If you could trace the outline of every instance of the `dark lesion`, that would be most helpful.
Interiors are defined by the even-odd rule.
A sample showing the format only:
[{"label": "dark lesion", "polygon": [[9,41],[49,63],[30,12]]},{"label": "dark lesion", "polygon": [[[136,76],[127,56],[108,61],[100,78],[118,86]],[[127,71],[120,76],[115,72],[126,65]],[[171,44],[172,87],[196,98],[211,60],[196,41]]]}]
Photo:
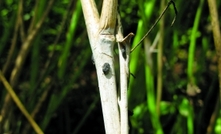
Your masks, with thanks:
[{"label": "dark lesion", "polygon": [[127,55],[131,54],[130,53],[130,50],[129,50],[131,43],[131,38],[135,35],[133,33],[129,33],[122,41],[118,42],[120,45],[121,53],[124,59],[126,60],[127,59]]},{"label": "dark lesion", "polygon": [[103,67],[102,65],[102,70],[105,75],[107,75],[110,71],[110,64],[108,63],[104,63]]}]

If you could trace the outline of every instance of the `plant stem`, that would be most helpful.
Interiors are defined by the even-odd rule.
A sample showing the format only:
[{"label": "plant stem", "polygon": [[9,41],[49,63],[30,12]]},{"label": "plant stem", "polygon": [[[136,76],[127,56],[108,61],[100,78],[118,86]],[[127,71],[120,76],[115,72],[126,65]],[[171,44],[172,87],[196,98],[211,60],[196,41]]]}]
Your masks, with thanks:
[{"label": "plant stem", "polygon": [[27,119],[32,126],[36,133],[41,134],[43,134],[43,131],[41,129],[31,116],[26,109],[16,94],[9,83],[8,82],[3,75],[1,71],[0,72],[0,79],[4,85],[6,89],[14,101],[15,103],[21,111],[23,114]]},{"label": "plant stem", "polygon": [[[115,29],[117,14],[117,6],[118,0],[107,0],[103,1],[103,3],[100,20],[99,21],[98,12],[94,0],[87,1],[89,0],[81,0],[82,7],[87,28],[88,34],[93,55],[97,72],[98,82],[101,100],[103,114],[106,134],[120,134],[120,119],[117,98],[117,92],[115,76],[114,63],[113,49],[115,42]],[[108,69],[104,71],[104,65],[108,65]]]},{"label": "plant stem", "polygon": [[[157,51],[158,52],[157,55],[157,89],[156,104],[156,111],[158,116],[160,116],[160,104],[162,93],[162,84],[163,86],[162,76],[163,60],[163,51],[164,35],[164,15],[161,19],[160,24],[160,38]],[[162,0],[161,3],[161,11],[163,11],[165,4],[165,0]]]},{"label": "plant stem", "polygon": [[195,52],[196,42],[197,37],[196,37],[198,29],[199,24],[202,11],[203,7],[204,0],[200,0],[200,4],[197,10],[194,22],[192,31],[190,39],[190,43],[188,55],[188,68],[187,66],[188,79],[191,84],[195,84],[195,80],[193,72],[194,66],[194,60],[195,54],[194,56]]},{"label": "plant stem", "polygon": [[[216,52],[218,59],[218,68],[219,84],[219,95],[218,99],[217,104],[220,109],[221,105],[221,35],[219,21],[217,7],[216,0],[208,0],[208,4],[211,16],[211,21],[213,34],[215,49],[216,47]],[[210,126],[208,128],[213,128],[212,124],[213,125],[216,124],[211,122],[213,121],[210,121]],[[216,121],[214,120],[213,120],[214,122]],[[208,131],[210,129],[206,130]],[[215,114],[215,111],[214,112]]]}]

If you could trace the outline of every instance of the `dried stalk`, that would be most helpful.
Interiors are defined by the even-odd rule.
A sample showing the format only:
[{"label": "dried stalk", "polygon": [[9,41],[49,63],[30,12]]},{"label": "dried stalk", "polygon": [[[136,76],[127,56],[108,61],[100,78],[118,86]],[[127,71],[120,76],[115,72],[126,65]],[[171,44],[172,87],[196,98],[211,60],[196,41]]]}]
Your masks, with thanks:
[{"label": "dried stalk", "polygon": [[218,58],[218,68],[219,84],[219,96],[217,100],[217,103],[215,111],[213,113],[212,117],[210,121],[210,124],[207,129],[207,133],[209,134],[214,127],[215,121],[216,121],[214,117],[218,117],[217,116],[219,112],[218,112],[221,106],[221,37],[219,21],[217,7],[216,0],[208,0],[208,4],[210,12],[211,18],[212,29],[213,33],[214,43],[216,49],[216,53]]},{"label": "dried stalk", "polygon": [[19,1],[19,3],[17,15],[17,19],[15,25],[15,29],[13,35],[12,42],[9,50],[9,54],[8,54],[6,62],[3,67],[2,73],[5,74],[11,63],[13,54],[15,49],[17,39],[18,35],[19,25],[20,27],[20,21],[22,18],[21,19],[22,10],[23,6],[22,8],[23,1],[21,1],[23,0]]},{"label": "dried stalk", "polygon": [[116,85],[114,65],[113,52],[113,47],[115,43],[115,29],[117,14],[117,0],[107,0],[103,1],[102,10],[100,20],[96,6],[94,0],[81,0],[82,6],[83,11],[90,43],[94,59],[97,72],[99,89],[100,93],[102,108],[104,120],[106,134],[120,134],[120,126],[119,113],[117,101],[117,90]]},{"label": "dried stalk", "polygon": [[[47,8],[40,21],[36,24],[35,28],[33,28],[30,32],[28,36],[22,45],[22,46],[16,59],[15,66],[12,71],[10,78],[10,84],[13,89],[17,84],[17,81],[20,75],[24,62],[25,61],[30,48],[32,44],[32,42],[36,36],[42,26],[42,25],[48,14],[53,4],[54,0],[50,0]],[[1,111],[2,117],[3,117],[1,121],[0,122],[0,127],[2,127],[4,125],[5,121],[8,116],[7,115],[12,111],[10,110],[12,103],[12,99],[9,93],[7,93],[4,100],[4,104]]]},{"label": "dried stalk", "polygon": [[15,103],[26,118],[29,122],[35,131],[35,132],[39,134],[43,134],[43,132],[35,121],[28,112],[18,97],[14,91],[11,86],[3,75],[1,71],[0,72],[0,79],[4,85],[6,89],[14,101]]},{"label": "dried stalk", "polygon": [[[164,17],[161,18],[160,27],[160,38],[157,51],[158,52],[157,55],[157,87],[156,104],[156,111],[158,116],[160,116],[160,104],[162,96],[163,80],[162,72],[163,66],[163,52],[164,36]],[[165,0],[162,0],[161,3],[161,10],[162,12],[165,5]]]},{"label": "dried stalk", "polygon": [[123,37],[123,33],[121,21],[119,13],[117,18],[118,22],[116,37],[118,44],[119,55],[120,69],[120,91],[119,102],[120,114],[120,118],[121,134],[127,134],[129,133],[128,118],[128,100],[127,95],[128,85],[128,81],[130,73],[129,69],[130,51],[130,46],[131,46],[130,42],[131,38],[135,35],[133,33],[129,33],[124,39]]}]

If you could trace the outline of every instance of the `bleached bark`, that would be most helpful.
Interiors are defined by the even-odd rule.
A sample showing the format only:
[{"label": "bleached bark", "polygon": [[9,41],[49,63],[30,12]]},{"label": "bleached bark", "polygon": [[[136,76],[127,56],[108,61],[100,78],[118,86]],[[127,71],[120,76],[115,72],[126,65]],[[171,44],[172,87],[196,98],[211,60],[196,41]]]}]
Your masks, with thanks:
[{"label": "bleached bark", "polygon": [[129,133],[128,118],[128,102],[127,95],[128,85],[128,81],[130,73],[129,69],[130,51],[130,46],[131,46],[130,42],[131,38],[135,35],[133,33],[129,33],[124,39],[123,34],[121,19],[119,13],[117,18],[118,22],[116,34],[116,38],[118,43],[119,56],[120,70],[120,89],[119,100],[120,116],[121,134],[127,134]]},{"label": "bleached bark", "polygon": [[81,0],[82,6],[83,11],[86,24],[91,47],[94,59],[98,78],[98,82],[101,99],[102,108],[104,120],[106,134],[120,134],[120,122],[118,106],[117,101],[117,92],[115,76],[114,64],[113,47],[115,43],[115,31],[117,11],[117,0],[104,0],[103,3],[101,15],[100,20],[98,13],[94,0]]}]

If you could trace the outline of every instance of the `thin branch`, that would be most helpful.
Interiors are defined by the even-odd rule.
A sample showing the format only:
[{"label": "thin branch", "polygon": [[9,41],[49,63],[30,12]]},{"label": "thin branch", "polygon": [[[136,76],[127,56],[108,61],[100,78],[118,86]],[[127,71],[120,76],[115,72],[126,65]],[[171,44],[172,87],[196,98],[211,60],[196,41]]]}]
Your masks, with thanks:
[{"label": "thin branch", "polygon": [[[53,4],[54,0],[50,0],[47,8],[41,19],[36,25],[36,26],[29,34],[22,46],[16,59],[15,66],[12,71],[10,78],[10,84],[12,87],[13,88],[16,86],[18,78],[19,78],[23,65],[28,53],[30,48],[32,44],[32,42],[35,37],[39,31],[42,26],[42,25],[48,14]],[[12,100],[10,95],[8,94],[6,94],[4,101],[4,103],[1,111],[2,117],[3,117],[1,121],[0,120],[1,125],[4,125],[5,122],[4,122],[8,116],[7,115],[10,111],[9,109],[11,108]]]},{"label": "thin branch", "polygon": [[35,0],[34,14],[31,21],[30,25],[28,29],[28,33],[27,31],[28,35],[33,29],[36,23],[37,16],[35,14],[37,13],[40,3],[39,5],[40,1],[39,0]]},{"label": "thin branch", "polygon": [[12,85],[13,88],[16,85],[18,77],[19,77],[23,64],[26,58],[29,51],[30,46],[31,48],[32,42],[33,40],[39,31],[42,26],[42,25],[48,14],[53,4],[54,0],[50,0],[47,8],[41,19],[36,25],[36,26],[30,33],[26,39],[23,45],[22,46],[20,51],[17,57],[15,64],[15,66],[11,74],[10,80],[10,84]]},{"label": "thin branch", "polygon": [[217,5],[215,0],[208,0],[209,10],[210,8],[211,20],[213,34],[214,42],[216,48],[216,52],[219,59],[218,63],[219,68],[218,72],[219,70],[219,78],[220,94],[220,98],[221,96],[221,35],[219,21],[218,13],[216,5],[217,7]]},{"label": "thin branch", "polygon": [[[9,50],[9,54],[8,54],[6,62],[3,67],[2,73],[3,75],[6,74],[6,73],[8,69],[11,64],[12,60],[11,60],[13,56],[16,45],[16,43],[18,36],[18,31],[20,22],[19,20],[21,16],[22,8],[23,8],[22,5],[22,1],[19,1],[19,3],[17,15],[17,19],[15,25],[16,23],[14,31],[11,45]],[[7,102],[12,102],[11,99],[10,95],[8,94],[7,94],[4,100],[6,102],[3,106],[1,111],[2,119],[0,121],[0,133],[3,133],[3,129],[4,123],[7,118],[9,115],[9,113],[7,109],[10,107],[8,107],[9,103]]]},{"label": "thin branch", "polygon": [[117,18],[118,22],[118,23],[116,36],[118,44],[119,55],[120,69],[120,94],[119,99],[120,115],[121,129],[121,133],[124,134],[128,134],[129,130],[128,117],[128,100],[127,96],[128,84],[129,75],[130,75],[129,69],[129,65],[130,47],[131,46],[130,42],[131,38],[135,35],[132,33],[128,34],[124,39],[123,37],[122,26],[120,18],[120,17],[119,13]]},{"label": "thin branch", "polygon": [[[218,68],[219,84],[219,95],[217,103],[217,104],[220,109],[221,103],[221,35],[219,21],[217,7],[216,0],[208,0],[208,4],[211,16],[211,21],[213,34],[214,42],[216,50],[216,52],[218,59]],[[208,126],[207,133],[209,133],[209,128],[213,128],[215,123],[213,122],[217,121],[215,119],[213,121],[211,117],[210,125]],[[215,111],[214,112],[215,114]]]},{"label": "thin branch", "polygon": [[[46,88],[39,98],[39,99],[36,104],[34,109],[31,113],[31,117],[34,119],[35,119],[38,112],[39,112],[48,96],[49,91],[51,90],[52,83],[49,85],[48,83],[49,87]],[[22,132],[22,134],[27,134],[28,133],[30,128],[32,127],[30,125],[32,124],[26,123],[26,124]]]},{"label": "thin branch", "polygon": [[[158,46],[157,61],[157,87],[156,104],[156,112],[159,117],[160,115],[160,104],[162,96],[163,79],[162,72],[163,74],[162,70],[163,66],[163,51],[164,35],[164,17],[162,17],[162,19],[160,23],[160,28],[159,30],[160,34],[160,38]],[[165,0],[161,0],[161,9],[162,11],[165,5]]]},{"label": "thin branch", "polygon": [[[74,1],[69,1],[69,3],[67,9],[68,9],[66,13],[64,14],[60,27],[59,32],[58,32],[54,42],[52,43],[53,45],[52,51],[50,51],[49,55],[48,53],[48,57],[41,74],[39,80],[36,85],[35,84],[34,90],[37,90],[38,86],[41,84],[45,77],[48,69],[51,63],[52,63],[52,59],[54,55],[55,51],[55,48],[58,43],[59,40],[63,31],[65,24],[66,21],[70,11],[71,6]],[[39,111],[43,105],[44,104],[43,102],[47,99],[49,91],[51,90],[51,86],[50,86],[45,90],[44,91],[39,98],[38,102],[37,102],[35,107],[31,114],[31,116],[35,119],[36,116]],[[23,130],[22,134],[24,134],[28,133],[28,132],[30,128],[30,124],[26,124]]]},{"label": "thin branch", "polygon": [[20,0],[19,4],[19,8],[21,8],[19,13],[19,17],[20,31],[20,35],[22,43],[24,43],[26,35],[25,32],[24,27],[23,14],[23,0]]},{"label": "thin branch", "polygon": [[175,14],[174,18],[171,24],[171,27],[173,25],[176,19],[177,14],[177,10],[174,2],[171,0],[167,5],[166,7],[158,18],[149,30],[140,41],[135,47],[131,49],[131,54],[136,48],[137,47],[138,47],[143,40],[147,37],[152,30],[160,20],[167,10],[171,4],[172,4],[174,8]]},{"label": "thin branch", "polygon": [[0,72],[0,79],[4,85],[6,89],[14,101],[15,103],[23,114],[27,119],[32,126],[36,133],[41,134],[43,134],[43,132],[36,122],[35,121],[28,112],[18,97],[14,91],[11,86],[3,75],[1,71]]},{"label": "thin branch", "polygon": [[14,53],[15,48],[18,35],[19,23],[20,25],[19,21],[20,15],[22,8],[22,4],[21,2],[23,1],[19,1],[19,3],[17,15],[17,19],[15,24],[15,28],[13,34],[12,42],[9,50],[9,54],[8,54],[6,62],[3,67],[2,73],[5,74],[7,72],[8,68],[10,65],[12,60],[11,60]]},{"label": "thin branch", "polygon": [[210,118],[210,120],[209,124],[207,128],[207,133],[205,134],[213,134],[214,127],[217,119],[219,115],[220,107],[219,97],[218,96],[214,110]]},{"label": "thin branch", "polygon": [[84,115],[80,120],[80,121],[76,127],[75,128],[73,133],[71,134],[78,134],[80,129],[81,129],[87,119],[92,112],[96,107],[97,104],[99,100],[99,96],[96,96],[96,97],[89,107],[87,111]]}]

